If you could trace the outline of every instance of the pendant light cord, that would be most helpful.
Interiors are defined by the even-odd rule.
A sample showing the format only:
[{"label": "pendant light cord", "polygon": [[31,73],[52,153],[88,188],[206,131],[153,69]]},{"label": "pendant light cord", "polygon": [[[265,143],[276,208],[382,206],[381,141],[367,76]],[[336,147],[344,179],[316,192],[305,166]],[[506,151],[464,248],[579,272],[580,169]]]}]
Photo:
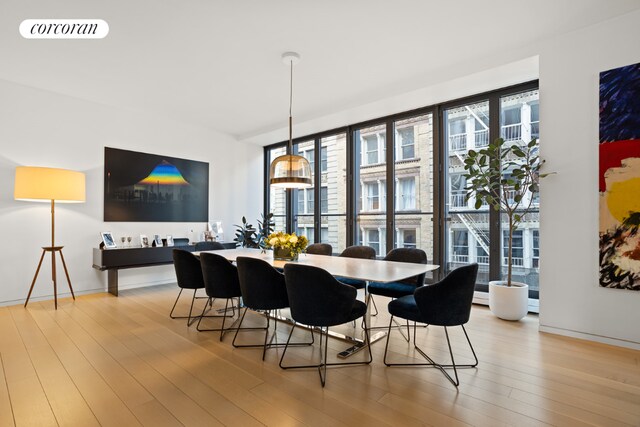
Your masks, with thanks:
[{"label": "pendant light cord", "polygon": [[292,148],[293,150],[292,143],[292,102],[293,82],[292,84],[293,78],[293,60],[291,60],[290,63],[290,92],[289,125],[289,147],[291,155],[292,153]]}]

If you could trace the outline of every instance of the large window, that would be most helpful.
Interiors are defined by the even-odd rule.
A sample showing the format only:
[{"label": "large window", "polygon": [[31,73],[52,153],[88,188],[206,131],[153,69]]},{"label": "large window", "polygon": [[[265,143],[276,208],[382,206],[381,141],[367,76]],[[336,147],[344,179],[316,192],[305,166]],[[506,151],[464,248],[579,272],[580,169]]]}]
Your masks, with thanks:
[{"label": "large window", "polygon": [[[418,248],[425,250],[429,262],[434,261],[434,189],[438,188],[434,184],[434,153],[433,114],[426,113],[396,119],[393,123],[395,138],[395,144],[393,170],[394,182],[394,212],[387,220],[395,226],[388,238],[394,238],[393,247]],[[432,274],[427,274],[428,281],[432,279]]]},{"label": "large window", "polygon": [[386,124],[379,124],[365,127],[355,130],[352,134],[354,156],[356,160],[354,170],[354,187],[357,204],[355,220],[356,224],[354,236],[356,241],[362,244],[371,246],[375,249],[378,256],[384,256],[386,252],[386,240],[380,236],[381,230],[386,228],[386,183],[387,175],[386,152]]},{"label": "large window", "polygon": [[[293,214],[294,228],[298,233],[298,230],[302,230],[311,243],[315,243],[315,237],[314,233],[315,223],[314,217],[315,211],[315,186],[310,188],[298,189],[293,192]],[[305,157],[311,165],[312,179],[315,175],[315,142],[312,140],[305,140],[294,145],[294,153]]]},{"label": "large window", "polygon": [[[273,220],[274,220],[276,230],[282,230],[286,229],[287,202],[286,191],[285,189],[274,187],[268,187],[269,203],[269,207],[268,211],[274,214]],[[274,148],[267,149],[266,156],[268,161],[267,166],[271,164],[276,157],[286,154],[286,147],[278,147]]]},{"label": "large window", "polygon": [[[485,145],[488,140],[488,125],[490,117],[489,104],[488,100],[480,100],[476,102],[453,106],[444,110],[444,117],[445,140],[448,141],[445,161],[447,165],[445,176],[446,183],[445,213],[445,236],[446,240],[445,265],[446,272],[465,264],[479,262],[478,283],[486,285],[490,279],[489,262],[489,250],[490,240],[489,233],[482,231],[489,229],[489,206],[482,206],[480,210],[474,209],[475,200],[466,201],[466,180],[464,176],[464,161],[468,150],[480,148],[476,145]],[[461,149],[461,140],[464,140],[464,149]],[[477,251],[478,246],[487,250]]]},{"label": "large window", "polygon": [[[430,279],[435,280],[461,265],[476,262],[480,265],[477,290],[486,290],[487,281],[502,279],[505,270],[504,215],[491,209],[485,204],[476,211],[474,198],[467,200],[464,164],[468,150],[485,148],[494,138],[503,137],[510,144],[523,144],[539,136],[539,105],[537,83],[533,82],[514,88],[494,91],[460,100],[347,126],[341,129],[294,140],[294,151],[306,157],[314,168],[313,188],[289,191],[289,196],[282,190],[268,191],[266,207],[276,215],[276,228],[300,231],[314,241],[330,243],[336,253],[353,244],[370,245],[381,258],[393,247],[419,248],[425,250],[429,261],[442,266]],[[528,283],[536,297],[539,259],[538,212],[527,215],[514,239],[514,279]],[[285,152],[284,143],[264,149],[268,159]],[[533,206],[539,206],[539,199],[528,194]]]},{"label": "large window", "polygon": [[[538,137],[539,129],[539,93],[537,89],[500,96],[500,134],[509,144],[518,145],[523,145]],[[539,195],[526,192],[523,196],[523,201],[526,206],[530,203],[535,209],[530,213],[526,215],[513,237],[512,270],[513,280],[527,283],[533,293],[537,293],[539,289],[539,279],[537,267],[539,253],[534,254],[533,245],[534,236],[537,242],[537,230],[539,226]],[[503,238],[503,252],[501,270],[501,278],[506,279],[507,272],[506,243]],[[501,226],[503,235],[507,235],[508,223],[506,215],[501,215]],[[507,199],[513,203],[516,193],[515,189],[507,189]],[[510,176],[512,171],[504,171],[505,175]]]}]

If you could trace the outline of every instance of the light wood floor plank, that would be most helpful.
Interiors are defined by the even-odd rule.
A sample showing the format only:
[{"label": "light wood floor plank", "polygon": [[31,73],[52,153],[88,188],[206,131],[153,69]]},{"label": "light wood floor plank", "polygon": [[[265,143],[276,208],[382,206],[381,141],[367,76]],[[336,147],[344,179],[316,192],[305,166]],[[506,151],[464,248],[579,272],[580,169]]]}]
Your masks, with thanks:
[{"label": "light wood floor plank", "polygon": [[17,426],[58,426],[49,402],[18,331],[8,308],[0,311],[0,353],[2,353],[5,380],[11,401],[13,416]]},{"label": "light wood floor plank", "polygon": [[5,369],[3,360],[1,352],[0,355],[0,425],[9,426],[15,424],[11,402],[5,376]]},{"label": "light wood floor plank", "polygon": [[[101,425],[119,427],[126,425],[136,426],[141,424],[100,375],[68,336],[56,323],[51,321],[43,331],[46,339],[62,364],[71,377]],[[30,315],[47,314],[36,308],[30,308]],[[60,317],[62,312],[54,314]]]},{"label": "light wood floor plank", "polygon": [[[640,426],[640,352],[537,332],[537,317],[529,316],[521,322],[505,322],[495,318],[485,307],[474,307],[467,329],[480,360],[479,368],[459,371],[461,385],[457,390],[437,370],[422,368],[392,368],[383,366],[384,341],[373,345],[374,362],[368,366],[329,369],[326,388],[322,388],[316,370],[283,371],[277,366],[282,349],[269,349],[265,362],[261,361],[261,350],[232,348],[230,334],[220,343],[217,332],[199,333],[182,319],[169,320],[168,313],[178,292],[176,286],[161,286],[122,291],[119,299],[107,294],[85,295],[74,301],[62,299],[56,312],[51,301],[30,304],[26,310],[21,307],[0,307],[0,425],[20,425],[90,425],[97,422],[103,425],[130,426],[228,425],[235,426],[281,425],[334,426],[358,425],[379,426],[542,426]],[[433,357],[444,361],[449,357],[442,328],[419,329],[420,344]],[[419,357],[396,331],[390,341],[391,357],[418,361]],[[452,330],[452,345],[457,362],[467,362],[470,356],[463,333]],[[301,347],[287,352],[291,363],[308,362],[318,351]],[[373,325],[387,325],[386,299],[377,298],[380,315],[372,319]],[[329,340],[330,358],[347,346],[341,341]],[[254,313],[247,318],[248,323],[257,326],[264,320]],[[278,341],[285,340],[289,327],[279,326]],[[247,333],[242,340],[261,339],[261,335]],[[305,340],[309,335],[299,330],[294,338]],[[186,297],[178,308],[184,311],[190,302]],[[347,324],[340,329],[352,334],[354,330]],[[66,402],[59,397],[63,395],[71,396]]]}]

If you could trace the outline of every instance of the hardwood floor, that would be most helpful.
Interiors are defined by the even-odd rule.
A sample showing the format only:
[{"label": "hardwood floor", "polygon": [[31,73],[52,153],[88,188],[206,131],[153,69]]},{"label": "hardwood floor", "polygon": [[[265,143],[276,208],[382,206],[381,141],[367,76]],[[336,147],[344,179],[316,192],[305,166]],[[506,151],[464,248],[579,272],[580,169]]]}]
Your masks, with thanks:
[{"label": "hardwood floor", "polygon": [[[62,299],[56,312],[51,301],[0,308],[0,426],[23,425],[106,426],[254,426],[325,425],[408,426],[522,426],[557,425],[640,426],[640,352],[537,332],[537,317],[531,315],[519,323],[496,320],[485,307],[474,306],[467,329],[480,360],[478,368],[459,371],[461,385],[457,391],[438,370],[422,368],[388,368],[383,365],[384,340],[373,345],[374,361],[371,365],[329,369],[326,388],[322,389],[316,370],[283,371],[277,366],[282,349],[269,349],[263,363],[260,349],[236,349],[231,346],[232,334],[227,334],[221,343],[217,332],[198,332],[183,319],[172,320],[167,316],[177,292],[176,286],[160,286],[121,291],[119,299],[107,294],[84,295],[76,300]],[[419,328],[418,341],[435,359],[444,361],[448,355],[442,327]],[[394,362],[415,357],[412,349],[396,330],[390,344]],[[462,331],[455,330],[451,337],[457,363],[471,360]],[[317,349],[302,347],[291,351],[291,363],[307,361],[318,353]],[[381,314],[372,320],[374,324],[387,325],[386,301],[377,299]],[[263,337],[256,332],[241,333],[242,342],[258,341]],[[329,352],[334,355],[348,345],[331,339]],[[284,342],[290,327],[280,324],[278,340]],[[247,319],[257,327],[263,320],[260,316],[247,314]],[[295,338],[308,339],[308,332],[298,331]],[[344,332],[354,332],[350,326],[343,326]],[[180,309],[188,309],[186,297]]]}]

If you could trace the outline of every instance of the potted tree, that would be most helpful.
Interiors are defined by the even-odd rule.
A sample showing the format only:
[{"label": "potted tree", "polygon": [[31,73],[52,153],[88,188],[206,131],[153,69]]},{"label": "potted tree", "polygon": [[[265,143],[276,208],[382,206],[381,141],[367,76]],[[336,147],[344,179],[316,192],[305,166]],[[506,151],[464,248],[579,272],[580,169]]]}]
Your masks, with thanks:
[{"label": "potted tree", "polygon": [[508,220],[507,277],[506,281],[490,281],[489,286],[489,309],[498,317],[507,320],[520,320],[528,313],[528,285],[512,281],[513,235],[527,214],[531,213],[535,194],[539,191],[538,180],[549,174],[540,174],[540,169],[544,161],[539,158],[537,138],[526,144],[506,144],[502,138],[498,138],[486,147],[478,151],[470,150],[465,160],[466,200],[475,199],[475,209],[479,209],[485,204],[496,211],[504,213]]}]

